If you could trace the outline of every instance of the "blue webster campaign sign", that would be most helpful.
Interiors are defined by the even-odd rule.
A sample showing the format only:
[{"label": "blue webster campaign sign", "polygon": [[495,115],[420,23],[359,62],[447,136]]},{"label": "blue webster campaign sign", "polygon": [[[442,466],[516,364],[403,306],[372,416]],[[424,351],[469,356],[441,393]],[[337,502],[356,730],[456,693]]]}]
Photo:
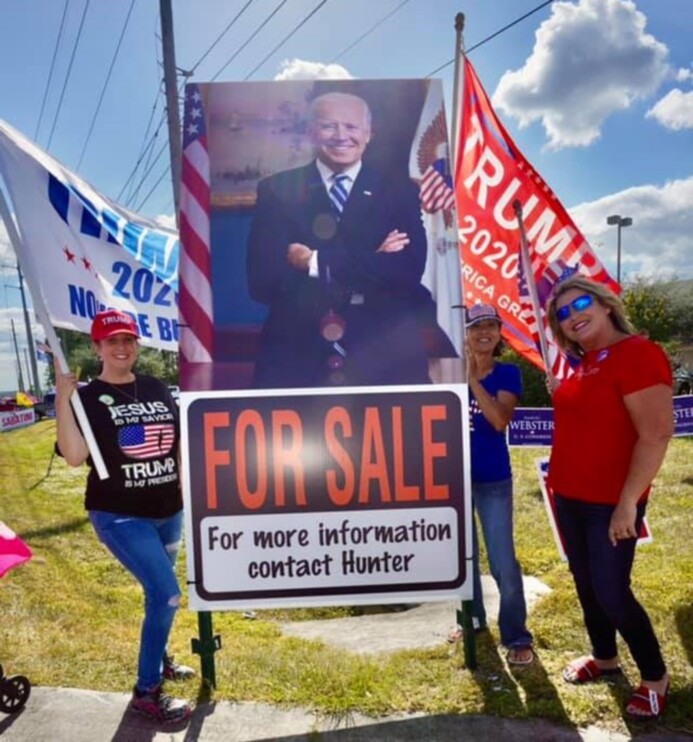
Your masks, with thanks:
[{"label": "blue webster campaign sign", "polygon": [[[553,425],[553,408],[516,408],[513,418],[508,427],[508,446],[552,446]],[[675,437],[693,436],[693,395],[673,397],[674,409]]]},{"label": "blue webster campaign sign", "polygon": [[675,437],[688,436],[693,435],[693,395],[682,396],[674,397]]},{"label": "blue webster campaign sign", "polygon": [[515,413],[508,427],[508,445],[513,446],[551,446],[553,431],[553,408],[516,408]]}]

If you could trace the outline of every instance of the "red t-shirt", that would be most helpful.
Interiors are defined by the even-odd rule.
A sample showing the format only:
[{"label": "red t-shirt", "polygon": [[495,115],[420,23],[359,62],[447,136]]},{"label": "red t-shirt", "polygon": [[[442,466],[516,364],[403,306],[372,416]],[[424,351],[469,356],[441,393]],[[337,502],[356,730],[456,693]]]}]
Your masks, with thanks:
[{"label": "red t-shirt", "polygon": [[[623,399],[627,395],[660,384],[673,385],[669,361],[659,345],[634,334],[604,349],[589,352],[574,375],[562,383],[554,394],[554,432],[548,480],[554,492],[569,498],[594,503],[617,504],[628,471],[637,434]],[[648,495],[649,486],[642,495]]]}]

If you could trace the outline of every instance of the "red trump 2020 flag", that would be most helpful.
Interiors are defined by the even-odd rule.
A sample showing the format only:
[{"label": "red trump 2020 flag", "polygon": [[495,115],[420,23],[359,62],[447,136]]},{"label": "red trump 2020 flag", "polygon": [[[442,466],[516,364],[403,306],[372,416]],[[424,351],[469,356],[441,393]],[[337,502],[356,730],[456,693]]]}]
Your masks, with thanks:
[{"label": "red trump 2020 flag", "polygon": [[[556,196],[520,152],[497,117],[469,60],[465,58],[462,112],[455,182],[459,220],[459,234],[465,306],[477,302],[494,303],[504,323],[506,339],[515,350],[540,367],[545,368],[536,344],[536,328],[539,323],[547,327],[544,316],[535,319],[531,308],[520,294],[522,274],[520,270],[520,230],[512,202],[519,200],[526,229],[532,271],[536,284],[550,287],[557,266],[569,267],[618,291],[618,286],[610,277]],[[548,332],[550,363],[556,376],[563,377],[569,369]]]}]

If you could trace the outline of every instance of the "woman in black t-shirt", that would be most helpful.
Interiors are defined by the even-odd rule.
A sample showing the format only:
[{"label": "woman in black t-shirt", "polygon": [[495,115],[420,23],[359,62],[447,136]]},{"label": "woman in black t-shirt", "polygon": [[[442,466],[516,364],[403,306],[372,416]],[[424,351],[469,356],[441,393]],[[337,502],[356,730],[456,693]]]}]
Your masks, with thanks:
[{"label": "woman in black t-shirt", "polygon": [[182,498],[180,488],[178,457],[179,432],[177,407],[166,386],[153,377],[133,374],[138,353],[136,323],[127,315],[115,309],[96,314],[90,332],[94,349],[103,364],[99,376],[78,392],[108,472],[108,478],[102,480],[95,469],[84,438],[70,407],[70,397],[77,387],[75,375],[56,373],[56,413],[58,448],[69,465],[77,466],[87,462],[90,467],[87,483],[85,504],[91,522],[100,540],[141,584],[145,595],[145,613],[142,626],[137,679],[131,702],[131,709],[161,722],[181,722],[189,718],[192,709],[187,702],[169,697],[162,692],[163,679],[184,679],[195,674],[192,669],[176,664],[166,652],[167,641],[181,595],[174,569],[182,531]]}]

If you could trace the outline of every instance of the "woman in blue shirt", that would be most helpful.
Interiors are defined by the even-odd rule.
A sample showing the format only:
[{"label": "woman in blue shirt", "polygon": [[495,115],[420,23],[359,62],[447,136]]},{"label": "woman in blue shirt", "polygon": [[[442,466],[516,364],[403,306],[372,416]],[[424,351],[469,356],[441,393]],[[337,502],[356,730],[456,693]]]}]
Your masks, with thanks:
[{"label": "woman in blue shirt", "polygon": [[[497,584],[500,596],[499,627],[502,644],[508,648],[508,662],[522,666],[533,661],[532,636],[526,627],[526,604],[520,568],[515,553],[513,537],[513,512],[512,472],[505,432],[522,392],[520,369],[513,364],[501,363],[496,360],[502,346],[500,318],[494,306],[478,303],[465,311],[467,367],[467,378],[470,393],[471,457],[473,505],[482,529],[491,573]],[[478,629],[486,628],[486,618],[481,587],[477,528],[475,524],[473,544],[474,548],[473,579],[474,593],[473,616]]]}]

